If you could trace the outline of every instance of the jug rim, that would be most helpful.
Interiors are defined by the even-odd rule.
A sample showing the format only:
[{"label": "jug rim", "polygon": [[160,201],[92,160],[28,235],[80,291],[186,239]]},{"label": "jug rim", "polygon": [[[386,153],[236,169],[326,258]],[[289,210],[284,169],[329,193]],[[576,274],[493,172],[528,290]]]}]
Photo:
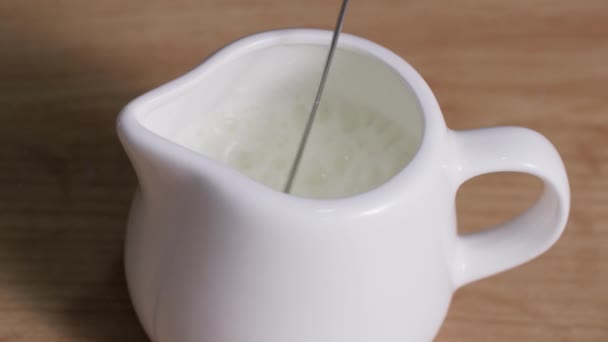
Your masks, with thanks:
[{"label": "jug rim", "polygon": [[183,92],[195,84],[210,70],[232,59],[257,49],[280,45],[328,45],[333,32],[329,30],[305,28],[288,28],[260,32],[245,36],[233,41],[210,55],[188,72],[134,99],[123,108],[117,120],[117,131],[124,146],[137,141],[141,145],[148,146],[147,150],[183,163],[196,169],[209,168],[214,169],[217,174],[231,177],[230,182],[238,186],[240,191],[256,191],[256,199],[292,201],[313,207],[320,211],[334,211],[340,208],[364,205],[367,208],[389,205],[392,198],[398,200],[399,195],[415,181],[416,175],[425,172],[426,165],[431,162],[442,132],[447,130],[439,105],[431,89],[418,72],[402,58],[390,50],[370,40],[348,33],[342,33],[338,43],[338,49],[345,49],[368,55],[379,60],[396,73],[415,96],[422,120],[422,129],[421,142],[412,159],[396,174],[381,184],[367,191],[358,194],[336,198],[312,198],[283,193],[255,181],[230,167],[169,140],[151,131],[140,122],[139,117],[176,98]]}]

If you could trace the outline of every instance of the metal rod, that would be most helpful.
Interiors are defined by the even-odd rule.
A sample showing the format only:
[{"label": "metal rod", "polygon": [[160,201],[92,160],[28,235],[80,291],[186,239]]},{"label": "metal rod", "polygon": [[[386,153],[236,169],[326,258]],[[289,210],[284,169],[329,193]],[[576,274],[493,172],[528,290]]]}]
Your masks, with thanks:
[{"label": "metal rod", "polygon": [[316,95],[307,123],[297,151],[296,156],[291,168],[287,182],[284,189],[284,193],[290,193],[296,176],[299,165],[301,161],[306,144],[320,103],[327,78],[333,58],[342,26],[344,17],[349,0],[343,0],[334,31],[329,52],[327,58],[319,86]]}]

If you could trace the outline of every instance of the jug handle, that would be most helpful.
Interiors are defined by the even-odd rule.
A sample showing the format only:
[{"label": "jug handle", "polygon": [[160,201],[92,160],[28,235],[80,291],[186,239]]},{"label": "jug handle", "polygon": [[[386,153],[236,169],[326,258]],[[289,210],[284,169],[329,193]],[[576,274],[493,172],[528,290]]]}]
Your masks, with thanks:
[{"label": "jug handle", "polygon": [[536,203],[522,214],[506,222],[479,232],[463,235],[458,235],[455,239],[454,258],[451,260],[455,285],[459,287],[469,283],[509,269],[529,261],[543,253],[553,245],[561,235],[566,225],[570,207],[570,190],[565,168],[557,150],[544,136],[530,129],[518,127],[497,127],[463,131],[450,131],[450,158],[454,158],[448,173],[455,185],[455,191],[467,180],[483,174],[498,172],[518,172],[530,174],[539,178],[544,182],[544,191]]}]

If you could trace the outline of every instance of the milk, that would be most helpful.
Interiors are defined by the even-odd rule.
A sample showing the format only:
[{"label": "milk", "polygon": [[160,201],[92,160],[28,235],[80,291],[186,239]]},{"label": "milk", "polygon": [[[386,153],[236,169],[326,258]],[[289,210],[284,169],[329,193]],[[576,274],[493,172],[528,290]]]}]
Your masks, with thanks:
[{"label": "milk", "polygon": [[[313,198],[340,198],[365,192],[382,184],[399,172],[413,156],[418,146],[417,138],[407,135],[400,123],[392,121],[386,116],[369,108],[333,97],[328,101],[324,101],[320,106],[292,188],[292,195]],[[203,154],[233,167],[252,179],[281,192],[284,187],[309,115],[311,103],[298,96],[287,100],[223,111],[215,115],[196,130],[195,145],[190,147]]]}]

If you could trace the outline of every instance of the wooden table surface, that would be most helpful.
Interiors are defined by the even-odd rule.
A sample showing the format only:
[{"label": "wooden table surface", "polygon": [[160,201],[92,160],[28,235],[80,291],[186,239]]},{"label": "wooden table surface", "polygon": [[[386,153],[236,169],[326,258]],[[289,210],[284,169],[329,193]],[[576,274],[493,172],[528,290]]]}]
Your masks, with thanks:
[{"label": "wooden table surface", "polygon": [[[122,253],[126,217],[136,178],[118,142],[113,125],[118,111],[132,98],[191,69],[205,57],[231,40],[258,31],[291,26],[332,28],[339,1],[260,0],[96,1],[62,0],[2,0],[0,10],[0,341],[95,341],[148,341],[133,313],[123,278]],[[344,30],[371,39],[395,51],[418,69],[435,91],[450,127],[460,129],[502,125],[525,125],[546,135],[563,155],[572,188],[572,214],[564,235],[548,253],[523,266],[458,290],[437,341],[608,341],[608,100],[608,0],[477,0],[443,1],[352,0]],[[470,231],[496,223],[526,208],[542,189],[538,181],[528,176],[503,174],[482,177],[465,185],[458,197],[461,231]]]}]

